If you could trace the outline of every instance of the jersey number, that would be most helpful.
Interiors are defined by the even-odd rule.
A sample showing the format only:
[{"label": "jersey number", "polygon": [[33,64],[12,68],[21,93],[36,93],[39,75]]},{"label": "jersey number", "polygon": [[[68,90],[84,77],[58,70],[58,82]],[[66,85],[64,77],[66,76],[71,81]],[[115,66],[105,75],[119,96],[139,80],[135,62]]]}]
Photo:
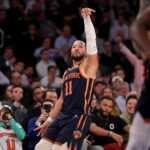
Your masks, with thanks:
[{"label": "jersey number", "polygon": [[68,96],[66,95],[71,95],[72,93],[72,81],[68,81],[70,82],[66,82],[65,85],[65,95]]},{"label": "jersey number", "polygon": [[6,141],[7,145],[7,150],[15,150],[15,140],[13,139],[9,140],[11,139],[7,139]]}]

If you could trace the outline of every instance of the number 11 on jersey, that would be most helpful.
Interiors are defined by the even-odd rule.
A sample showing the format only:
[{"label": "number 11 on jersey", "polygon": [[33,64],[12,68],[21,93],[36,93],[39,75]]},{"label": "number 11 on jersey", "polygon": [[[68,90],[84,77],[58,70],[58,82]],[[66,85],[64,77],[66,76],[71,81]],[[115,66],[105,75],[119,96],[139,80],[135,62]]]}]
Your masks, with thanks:
[{"label": "number 11 on jersey", "polygon": [[72,94],[72,81],[69,81],[65,83],[65,96],[67,96]]}]

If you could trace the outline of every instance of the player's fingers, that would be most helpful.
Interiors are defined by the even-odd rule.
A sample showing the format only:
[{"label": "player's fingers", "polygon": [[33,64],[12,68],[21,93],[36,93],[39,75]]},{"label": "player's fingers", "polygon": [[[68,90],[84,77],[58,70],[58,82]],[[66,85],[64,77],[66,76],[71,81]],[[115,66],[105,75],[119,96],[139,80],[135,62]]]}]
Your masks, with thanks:
[{"label": "player's fingers", "polygon": [[89,8],[90,12],[97,12],[93,9]]},{"label": "player's fingers", "polygon": [[38,132],[37,136],[41,136],[43,131],[42,129]]},{"label": "player's fingers", "polygon": [[41,129],[41,127],[42,126],[38,127],[32,130],[36,131]]}]

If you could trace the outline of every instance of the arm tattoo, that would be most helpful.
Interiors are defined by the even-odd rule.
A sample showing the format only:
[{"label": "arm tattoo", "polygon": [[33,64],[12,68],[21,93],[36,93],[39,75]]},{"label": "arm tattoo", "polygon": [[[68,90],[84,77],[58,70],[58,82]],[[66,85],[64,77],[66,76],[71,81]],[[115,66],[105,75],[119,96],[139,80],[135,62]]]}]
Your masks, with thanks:
[{"label": "arm tattoo", "polygon": [[85,68],[85,72],[87,72],[91,69],[90,66],[91,65],[86,65]]}]

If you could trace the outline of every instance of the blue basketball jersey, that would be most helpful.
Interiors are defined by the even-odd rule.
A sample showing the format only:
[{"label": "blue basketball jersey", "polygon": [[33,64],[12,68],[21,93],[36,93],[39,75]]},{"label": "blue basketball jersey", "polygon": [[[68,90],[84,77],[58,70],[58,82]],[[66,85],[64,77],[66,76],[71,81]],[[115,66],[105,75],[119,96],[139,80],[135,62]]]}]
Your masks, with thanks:
[{"label": "blue basketball jersey", "polygon": [[92,96],[93,91],[94,79],[90,78],[87,78],[85,74],[84,74],[82,70],[81,65],[79,65],[77,66],[67,70],[64,74],[63,81],[63,106],[62,113],[65,114],[71,115],[78,114],[82,114],[89,115],[91,107],[90,108]]}]

